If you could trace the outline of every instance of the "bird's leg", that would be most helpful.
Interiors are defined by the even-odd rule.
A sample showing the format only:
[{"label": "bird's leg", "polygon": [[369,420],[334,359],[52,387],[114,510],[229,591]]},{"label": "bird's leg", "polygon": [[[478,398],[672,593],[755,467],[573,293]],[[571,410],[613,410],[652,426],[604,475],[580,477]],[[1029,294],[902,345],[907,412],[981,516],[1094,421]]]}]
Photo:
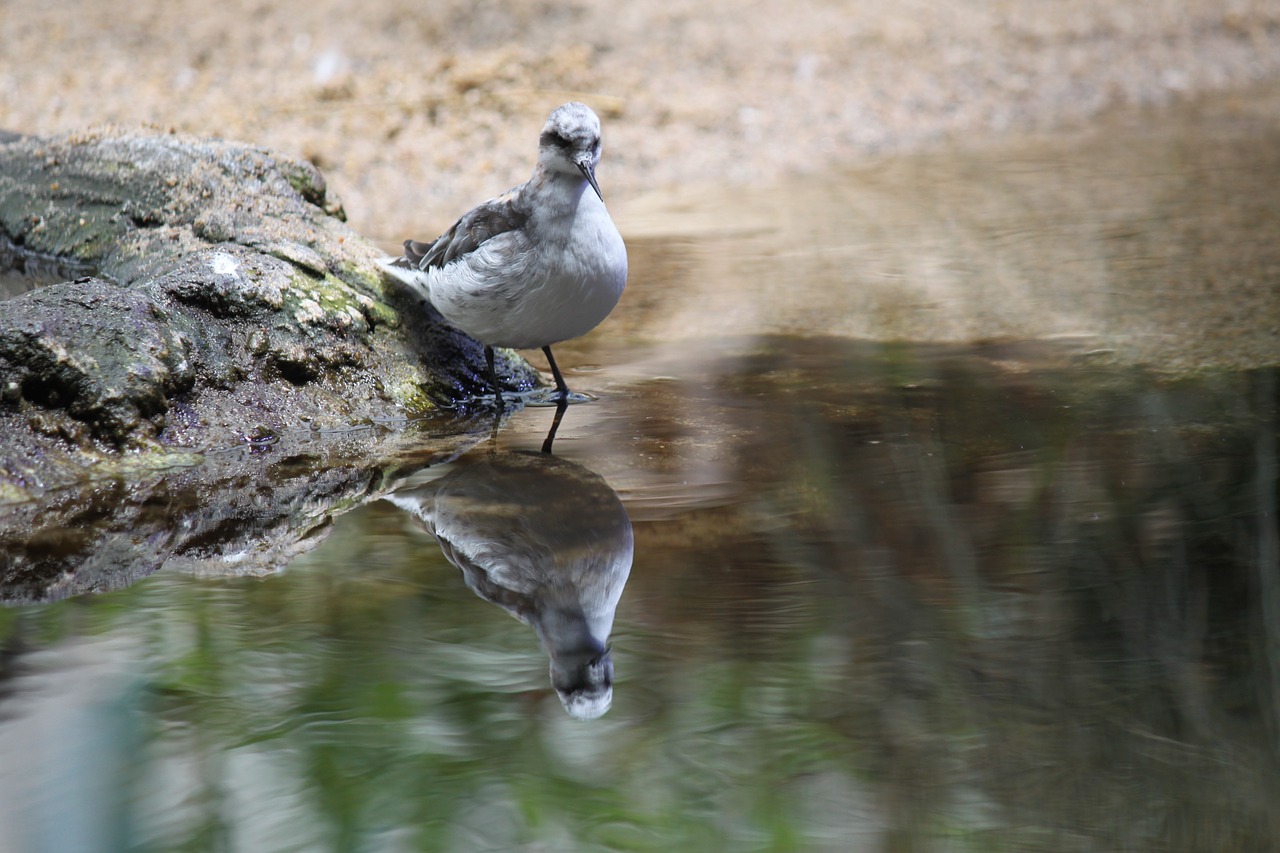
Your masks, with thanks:
[{"label": "bird's leg", "polygon": [[486,345],[484,350],[490,378],[495,394],[496,405],[499,411],[502,411],[504,404],[501,386],[497,375],[495,363],[495,354],[492,346]]},{"label": "bird's leg", "polygon": [[553,356],[550,346],[548,345],[541,348],[546,356],[556,384],[557,390],[557,399],[567,401],[570,393]]},{"label": "bird's leg", "polygon": [[557,402],[556,410],[551,427],[545,439],[541,449],[543,454],[551,454],[554,440],[568,405],[568,398],[562,398]]}]

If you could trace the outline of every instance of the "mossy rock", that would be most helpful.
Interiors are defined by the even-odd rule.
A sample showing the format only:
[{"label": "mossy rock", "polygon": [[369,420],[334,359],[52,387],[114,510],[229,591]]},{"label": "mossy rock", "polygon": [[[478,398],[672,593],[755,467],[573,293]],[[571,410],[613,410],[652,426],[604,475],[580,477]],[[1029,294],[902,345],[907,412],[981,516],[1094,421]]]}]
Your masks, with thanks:
[{"label": "mossy rock", "polygon": [[[322,427],[410,416],[485,387],[482,349],[476,342],[440,323],[435,313],[377,269],[378,250],[347,226],[341,205],[313,165],[252,146],[160,132],[109,127],[52,138],[0,137],[0,237],[21,253],[93,271],[92,275],[34,290],[0,304],[0,430],[26,438],[0,444],[0,478],[21,491],[32,473],[31,444],[46,445],[39,481],[61,481],[57,466],[123,451],[142,452],[216,445],[254,429],[277,430],[305,421]],[[537,379],[526,363],[506,361],[514,385],[529,387]]]}]

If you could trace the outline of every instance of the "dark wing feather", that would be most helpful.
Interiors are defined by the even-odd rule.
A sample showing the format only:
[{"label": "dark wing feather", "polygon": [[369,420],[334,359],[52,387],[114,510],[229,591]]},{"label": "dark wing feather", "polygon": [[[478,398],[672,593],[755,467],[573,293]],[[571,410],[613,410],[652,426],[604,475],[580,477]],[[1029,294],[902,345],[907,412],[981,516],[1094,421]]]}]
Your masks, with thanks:
[{"label": "dark wing feather", "polygon": [[475,562],[451,541],[436,531],[429,522],[426,526],[435,538],[447,560],[463,572],[465,582],[479,597],[503,608],[523,622],[530,623],[532,614],[538,610],[535,596],[509,588],[495,581],[488,569]]},{"label": "dark wing feather", "polygon": [[522,227],[528,218],[528,212],[522,204],[518,188],[487,201],[465,214],[446,232],[429,244],[407,239],[404,244],[404,256],[393,265],[423,270],[431,267],[442,267],[450,262],[471,252],[493,237]]}]

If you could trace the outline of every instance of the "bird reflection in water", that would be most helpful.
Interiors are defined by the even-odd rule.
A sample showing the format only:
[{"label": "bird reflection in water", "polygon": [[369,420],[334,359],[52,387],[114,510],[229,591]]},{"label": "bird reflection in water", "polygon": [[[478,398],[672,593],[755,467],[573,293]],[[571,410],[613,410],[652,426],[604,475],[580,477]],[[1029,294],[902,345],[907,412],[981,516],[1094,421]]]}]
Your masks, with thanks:
[{"label": "bird reflection in water", "polygon": [[534,628],[550,660],[550,680],[570,716],[592,720],[608,711],[612,701],[613,668],[608,641],[616,608],[632,565],[633,529],[619,497],[600,476],[578,464],[542,452],[495,452],[474,460],[460,460],[450,473],[421,487],[388,496],[388,500],[419,518],[438,542],[446,558],[461,570],[468,586],[484,599],[498,605]]}]

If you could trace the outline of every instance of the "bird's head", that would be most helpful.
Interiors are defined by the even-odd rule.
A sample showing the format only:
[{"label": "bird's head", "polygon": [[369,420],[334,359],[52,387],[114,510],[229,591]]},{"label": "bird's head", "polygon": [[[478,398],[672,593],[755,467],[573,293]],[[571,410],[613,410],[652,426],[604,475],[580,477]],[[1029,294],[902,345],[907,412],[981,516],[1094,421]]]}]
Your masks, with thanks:
[{"label": "bird's head", "polygon": [[552,660],[550,671],[552,683],[567,712],[576,719],[593,719],[605,714],[611,705],[613,689],[614,669],[609,649],[605,647],[593,653],[579,653]]},{"label": "bird's head", "polygon": [[556,109],[549,117],[540,136],[539,147],[539,161],[546,168],[553,171],[570,174],[579,173],[587,180],[597,195],[604,200],[594,174],[601,155],[601,124],[595,113],[583,103],[570,102]]}]

